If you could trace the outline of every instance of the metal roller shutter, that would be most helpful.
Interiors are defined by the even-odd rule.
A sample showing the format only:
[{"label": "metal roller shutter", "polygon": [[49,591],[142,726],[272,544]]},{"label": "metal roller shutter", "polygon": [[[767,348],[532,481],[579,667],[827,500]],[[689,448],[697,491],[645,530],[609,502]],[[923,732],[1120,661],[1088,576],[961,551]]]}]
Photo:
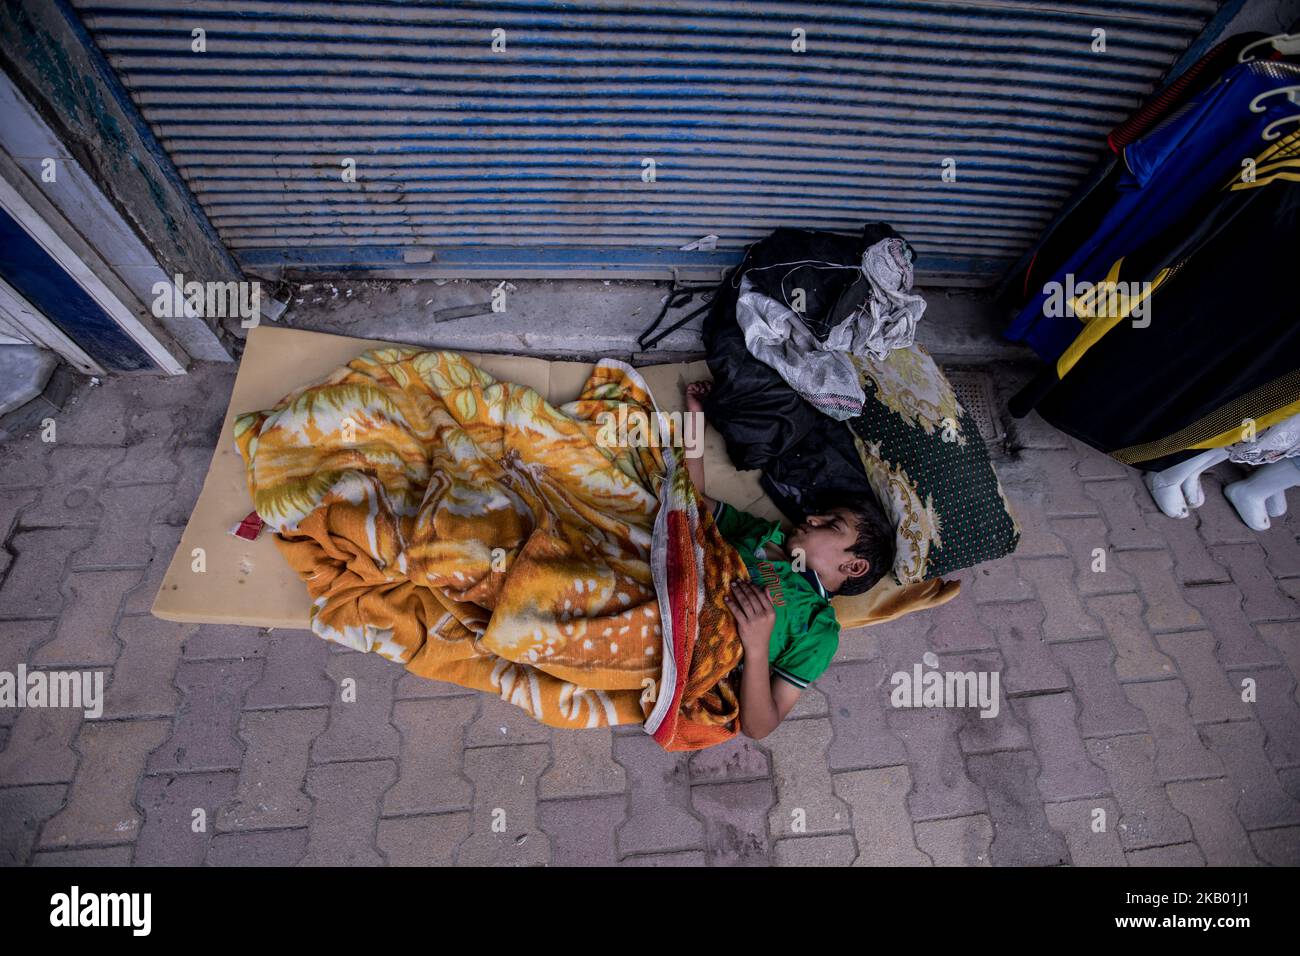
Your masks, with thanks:
[{"label": "metal roller shutter", "polygon": [[[74,5],[229,248],[246,269],[263,274],[283,268],[297,274],[666,276],[673,266],[688,274],[734,261],[744,245],[782,224],[853,230],[867,220],[887,219],[914,242],[925,282],[989,284],[1025,250],[1101,154],[1104,134],[1146,95],[1217,11],[1215,0],[1112,0],[1108,2],[985,0],[765,3],[714,0],[283,3],[260,0],[73,0]],[[712,232],[719,237],[716,252],[684,252],[679,247]],[[205,29],[207,53],[191,52],[191,30]],[[356,183],[344,182],[341,163],[350,156],[357,164]],[[795,29],[806,31],[806,53],[791,50]],[[496,29],[505,30],[505,52],[490,49]],[[955,160],[956,182],[941,177],[946,158]],[[655,162],[655,182],[642,181],[645,159]],[[1093,52],[1096,29],[1105,29],[1105,52]]]}]

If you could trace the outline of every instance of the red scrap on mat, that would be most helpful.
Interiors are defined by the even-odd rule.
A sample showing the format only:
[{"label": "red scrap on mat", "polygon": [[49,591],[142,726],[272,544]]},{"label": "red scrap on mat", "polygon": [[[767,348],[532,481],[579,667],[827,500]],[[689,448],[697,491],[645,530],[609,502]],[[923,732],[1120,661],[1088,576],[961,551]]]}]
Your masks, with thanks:
[{"label": "red scrap on mat", "polygon": [[264,523],[255,510],[250,513],[238,524],[232,528],[230,533],[247,540],[256,540],[262,531]]}]

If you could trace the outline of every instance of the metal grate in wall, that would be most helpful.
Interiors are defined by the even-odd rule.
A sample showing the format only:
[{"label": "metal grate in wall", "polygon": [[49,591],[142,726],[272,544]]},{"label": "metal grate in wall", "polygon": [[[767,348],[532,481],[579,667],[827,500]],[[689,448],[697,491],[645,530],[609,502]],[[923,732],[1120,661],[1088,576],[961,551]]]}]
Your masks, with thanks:
[{"label": "metal grate in wall", "polygon": [[974,368],[943,368],[944,375],[952,387],[959,403],[976,424],[980,435],[992,452],[1005,435],[1001,424],[993,381],[987,372]]}]

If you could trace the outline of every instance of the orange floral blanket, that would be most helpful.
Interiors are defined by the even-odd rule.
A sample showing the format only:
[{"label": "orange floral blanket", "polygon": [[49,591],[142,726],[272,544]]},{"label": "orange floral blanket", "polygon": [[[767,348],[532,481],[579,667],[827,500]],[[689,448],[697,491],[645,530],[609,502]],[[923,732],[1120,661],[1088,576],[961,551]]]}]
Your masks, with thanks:
[{"label": "orange floral blanket", "polygon": [[[671,422],[659,416],[646,384],[631,367],[606,359],[595,368],[577,400],[557,408],[526,386],[497,381],[458,353],[386,347],[367,352],[319,383],[292,392],[274,408],[240,415],[234,425],[255,509],[277,537],[279,548],[307,585],[312,601],[312,630],[321,637],[400,662],[417,675],[495,693],[545,724],[564,728],[640,723],[668,750],[697,749],[736,735],[739,708],[729,677],[742,652],[733,624],[721,601],[731,581],[746,574],[739,556],[717,533],[682,465]],[[658,441],[622,440],[616,424],[638,418]]]}]

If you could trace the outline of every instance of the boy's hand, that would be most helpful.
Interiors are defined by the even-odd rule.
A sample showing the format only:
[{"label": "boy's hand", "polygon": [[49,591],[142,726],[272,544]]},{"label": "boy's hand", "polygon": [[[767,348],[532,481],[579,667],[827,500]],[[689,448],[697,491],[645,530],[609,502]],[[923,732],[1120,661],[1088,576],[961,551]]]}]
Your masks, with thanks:
[{"label": "boy's hand", "polygon": [[691,412],[703,412],[703,400],[709,395],[713,385],[712,381],[697,381],[688,384],[686,388],[686,411]]},{"label": "boy's hand", "polygon": [[746,654],[752,654],[766,658],[775,621],[775,611],[766,589],[746,581],[738,581],[733,584],[725,603],[736,621],[738,633]]}]

